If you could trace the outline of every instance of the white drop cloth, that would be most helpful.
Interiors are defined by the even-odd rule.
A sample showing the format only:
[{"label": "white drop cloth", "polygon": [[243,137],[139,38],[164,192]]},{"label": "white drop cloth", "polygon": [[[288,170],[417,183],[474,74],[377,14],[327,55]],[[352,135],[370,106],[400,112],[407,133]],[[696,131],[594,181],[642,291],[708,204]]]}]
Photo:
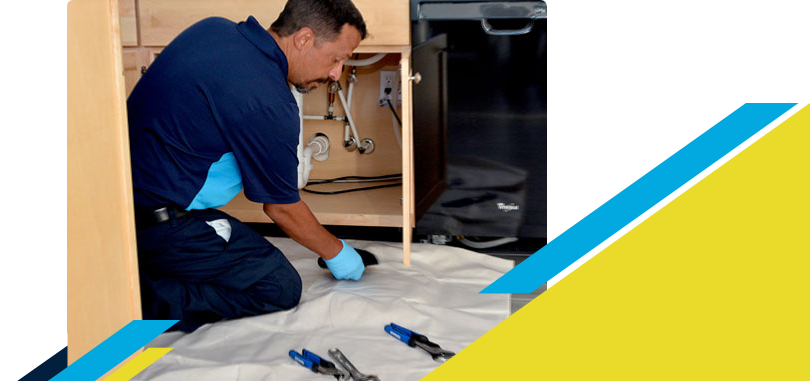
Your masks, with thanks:
[{"label": "white drop cloth", "polygon": [[148,347],[170,347],[175,348],[136,376],[133,380],[217,380],[329,380],[327,376],[315,374],[292,360],[288,355],[289,350],[305,348],[329,360],[328,349],[338,347],[362,373],[378,375],[382,381],[419,380],[440,365],[421,349],[412,348],[388,335],[383,326],[393,322],[424,335],[447,350],[458,352],[509,316],[510,295],[486,295],[477,293],[513,267],[513,262],[457,248],[415,243],[412,248],[412,265],[406,268],[401,263],[401,244],[364,241],[347,241],[354,247],[366,249],[378,256],[381,264],[367,268],[360,282],[336,281],[327,270],[318,267],[315,254],[287,238],[269,238],[282,251],[302,276],[304,290],[299,306],[289,311],[208,324],[189,334],[168,331],[155,339]]}]

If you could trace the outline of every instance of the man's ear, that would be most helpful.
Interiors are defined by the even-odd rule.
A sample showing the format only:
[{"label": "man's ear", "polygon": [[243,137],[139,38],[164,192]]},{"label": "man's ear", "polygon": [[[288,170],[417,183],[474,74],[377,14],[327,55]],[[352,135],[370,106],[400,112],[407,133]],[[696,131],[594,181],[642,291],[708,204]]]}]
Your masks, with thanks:
[{"label": "man's ear", "polygon": [[297,50],[302,51],[308,49],[315,44],[315,37],[314,33],[311,29],[307,27],[303,27],[296,32],[293,36],[293,42],[294,46]]}]

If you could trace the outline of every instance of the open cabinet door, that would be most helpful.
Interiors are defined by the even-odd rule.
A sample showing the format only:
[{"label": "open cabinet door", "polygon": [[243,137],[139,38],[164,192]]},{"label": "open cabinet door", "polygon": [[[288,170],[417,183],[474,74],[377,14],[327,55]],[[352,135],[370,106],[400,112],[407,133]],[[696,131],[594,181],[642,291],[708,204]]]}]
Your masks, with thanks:
[{"label": "open cabinet door", "polygon": [[68,362],[72,363],[132,320],[141,318],[127,123],[125,104],[125,92],[118,15],[118,0],[70,0],[67,11],[67,207],[67,298]]}]

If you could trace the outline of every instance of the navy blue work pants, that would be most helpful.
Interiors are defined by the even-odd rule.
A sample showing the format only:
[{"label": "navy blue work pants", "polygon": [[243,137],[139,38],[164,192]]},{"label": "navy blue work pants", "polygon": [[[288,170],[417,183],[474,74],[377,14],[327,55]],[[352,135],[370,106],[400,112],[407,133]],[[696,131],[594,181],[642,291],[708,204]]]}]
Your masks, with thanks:
[{"label": "navy blue work pants", "polygon": [[[138,229],[137,238],[143,315],[144,319],[170,319],[179,321],[171,330],[193,331],[204,324],[221,320],[250,316],[290,309],[299,303],[301,292],[301,278],[280,250],[251,228],[225,213],[218,210],[208,209],[189,213],[161,224]],[[206,222],[225,219],[230,223],[231,233],[228,242]]]}]

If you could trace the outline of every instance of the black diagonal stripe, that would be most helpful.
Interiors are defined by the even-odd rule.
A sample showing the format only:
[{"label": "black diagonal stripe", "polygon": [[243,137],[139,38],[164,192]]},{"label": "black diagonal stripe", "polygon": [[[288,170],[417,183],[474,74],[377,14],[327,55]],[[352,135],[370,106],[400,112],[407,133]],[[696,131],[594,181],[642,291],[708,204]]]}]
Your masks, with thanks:
[{"label": "black diagonal stripe", "polygon": [[575,263],[553,278],[546,284],[549,288],[602,250],[636,226],[685,191],[747,147],[791,116],[808,104],[802,103],[797,105],[756,134],[718,161],[673,193],[638,218],[583,257]]},{"label": "black diagonal stripe", "polygon": [[33,370],[19,380],[20,381],[45,381],[49,380],[65,369],[67,368],[68,357],[67,356],[67,346],[60,351],[38,366]]}]

